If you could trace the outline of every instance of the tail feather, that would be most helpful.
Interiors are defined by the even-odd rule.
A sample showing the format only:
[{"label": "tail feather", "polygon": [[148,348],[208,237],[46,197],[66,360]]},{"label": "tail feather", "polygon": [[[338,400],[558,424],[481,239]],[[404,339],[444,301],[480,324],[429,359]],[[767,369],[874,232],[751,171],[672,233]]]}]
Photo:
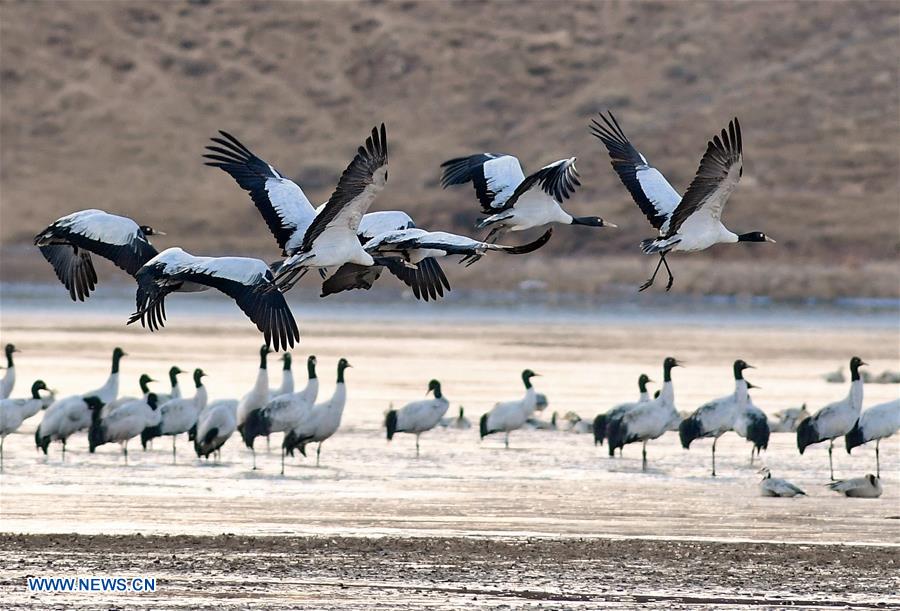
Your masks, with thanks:
[{"label": "tail feather", "polygon": [[141,433],[141,444],[143,449],[146,450],[147,448],[147,444],[150,440],[162,435],[160,425],[156,425],[151,427],[145,427]]},{"label": "tail feather", "polygon": [[801,456],[804,452],[805,448],[820,441],[821,441],[815,428],[813,418],[808,418],[800,423],[797,429],[797,445]]},{"label": "tail feather", "polygon": [[642,240],[640,244],[641,249],[644,254],[652,254],[668,252],[670,250],[681,241],[680,237],[673,236],[667,238],[663,237],[651,238]]},{"label": "tail feather", "polygon": [[387,440],[391,441],[393,437],[397,430],[397,426],[398,416],[396,410],[391,410],[386,414],[385,424],[387,432]]},{"label": "tail feather", "polygon": [[488,429],[488,422],[489,414],[483,414],[480,419],[479,424],[480,437],[483,438],[492,432]]},{"label": "tail feather", "polygon": [[607,418],[605,414],[600,414],[595,417],[592,426],[595,446],[598,445],[603,445],[606,433],[607,422]]},{"label": "tail feather", "polygon": [[679,438],[684,449],[689,449],[692,441],[701,437],[702,437],[702,429],[699,420],[692,416],[684,419],[679,425]]},{"label": "tail feather", "polygon": [[857,420],[850,432],[847,433],[845,437],[845,441],[847,453],[850,454],[853,448],[863,445],[866,441],[863,435],[863,432],[859,425],[859,421]]},{"label": "tail feather", "polygon": [[757,451],[767,449],[770,436],[770,429],[767,420],[764,418],[760,418],[753,421],[748,425],[747,436],[749,440],[753,443]]},{"label": "tail feather", "polygon": [[271,434],[271,422],[267,415],[263,409],[257,409],[250,412],[245,421],[241,430],[241,436],[247,448],[253,448],[255,438],[261,436],[266,436]]},{"label": "tail feather", "polygon": [[626,443],[627,433],[627,428],[621,418],[613,418],[608,422],[606,430],[606,435],[608,443],[609,455],[613,456],[616,449],[623,448]]}]

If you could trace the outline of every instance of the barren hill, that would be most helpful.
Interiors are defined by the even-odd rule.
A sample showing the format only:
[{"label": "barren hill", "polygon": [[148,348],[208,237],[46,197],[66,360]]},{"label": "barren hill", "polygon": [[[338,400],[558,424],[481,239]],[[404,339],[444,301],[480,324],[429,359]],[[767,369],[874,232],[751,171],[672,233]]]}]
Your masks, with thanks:
[{"label": "barren hill", "polygon": [[[232,132],[268,161],[297,180],[313,201],[325,201],[347,161],[373,125],[385,121],[391,148],[390,183],[376,207],[407,209],[422,226],[472,233],[478,205],[469,189],[440,190],[438,164],[450,157],[488,149],[517,154],[527,170],[562,157],[576,156],[584,184],[568,205],[576,214],[597,214],[620,225],[619,230],[560,228],[546,249],[517,265],[517,276],[557,274],[553,256],[576,253],[594,269],[607,261],[601,281],[640,283],[650,262],[637,255],[636,242],[651,231],[612,171],[602,145],[587,132],[588,120],[600,110],[612,109],[635,144],[683,191],[692,177],[707,140],[737,114],[744,128],[745,176],[726,212],[726,222],[738,230],[763,230],[778,239],[778,245],[720,248],[683,265],[699,280],[708,268],[730,270],[711,285],[685,281],[680,289],[739,291],[750,280],[726,281],[725,276],[752,268],[761,292],[784,293],[761,269],[830,273],[852,266],[856,284],[831,279],[823,286],[804,285],[794,293],[896,295],[900,218],[900,86],[896,61],[900,53],[900,5],[892,2],[783,2],[779,3],[609,2],[11,2],[0,2],[0,189],[4,279],[34,275],[50,279],[50,269],[14,264],[35,232],[60,215],[87,206],[128,214],[169,232],[157,245],[181,244],[199,253],[241,252],[274,257],[278,251],[248,198],[225,174],[200,164],[204,145],[219,128]],[[491,270],[484,269],[464,281],[487,281]]]}]

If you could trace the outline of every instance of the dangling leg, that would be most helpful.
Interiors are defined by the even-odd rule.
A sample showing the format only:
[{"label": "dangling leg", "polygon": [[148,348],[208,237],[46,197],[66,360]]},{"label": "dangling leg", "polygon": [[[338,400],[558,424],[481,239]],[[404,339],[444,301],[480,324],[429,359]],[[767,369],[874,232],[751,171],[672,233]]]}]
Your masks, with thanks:
[{"label": "dangling leg", "polygon": [[505,449],[509,449],[509,432],[506,432],[505,437]]},{"label": "dangling leg", "polygon": [[880,438],[876,442],[876,477],[880,478],[880,448],[879,450]]},{"label": "dangling leg", "polygon": [[639,292],[643,291],[651,286],[654,282],[657,274],[660,268],[664,261],[664,255],[660,254],[660,259],[654,272],[650,278],[643,284],[639,288]]},{"label": "dangling leg", "polygon": [[643,443],[642,452],[642,471],[646,471],[647,467],[647,454],[646,450],[647,444],[646,439]]},{"label": "dangling leg", "polygon": [[320,464],[320,456],[322,444],[321,441],[318,445],[317,449],[316,458],[316,467],[318,468]]},{"label": "dangling leg", "polygon": [[830,476],[831,481],[835,481],[833,473],[832,451],[833,447],[833,439],[831,439],[829,444],[828,453],[829,458]]},{"label": "dangling leg", "polygon": [[674,277],[669,267],[665,257],[666,253],[661,254],[661,259],[666,269],[668,276],[668,280],[666,288],[667,293],[671,288],[674,282]]},{"label": "dangling leg", "polygon": [[716,476],[715,463],[715,452],[717,440],[717,436],[714,440],[712,447],[712,476],[714,477]]},{"label": "dangling leg", "polygon": [[419,458],[420,454],[419,438],[420,434],[418,432],[416,435],[416,458]]}]

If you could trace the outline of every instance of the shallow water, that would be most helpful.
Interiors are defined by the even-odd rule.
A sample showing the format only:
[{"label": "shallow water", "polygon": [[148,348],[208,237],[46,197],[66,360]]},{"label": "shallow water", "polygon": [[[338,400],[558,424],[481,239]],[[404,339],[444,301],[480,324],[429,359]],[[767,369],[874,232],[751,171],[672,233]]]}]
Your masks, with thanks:
[{"label": "shallow water", "polygon": [[[435,430],[422,436],[422,457],[415,459],[413,436],[400,435],[388,444],[380,425],[386,408],[423,397],[429,378],[440,378],[453,411],[462,403],[472,423],[496,401],[521,396],[520,371],[527,366],[542,374],[535,385],[551,399],[544,417],[573,410],[587,419],[619,402],[635,400],[637,376],[643,371],[659,381],[662,357],[671,354],[687,364],[674,372],[677,407],[684,412],[732,390],[731,361],[738,356],[757,366],[748,376],[757,386],[753,401],[769,413],[806,402],[813,410],[846,394],[847,385],[826,383],[821,377],[857,353],[870,363],[872,372],[898,368],[898,332],[895,316],[852,311],[800,314],[762,309],[733,314],[726,308],[682,312],[677,318],[628,307],[604,313],[556,310],[548,317],[525,307],[506,319],[490,309],[442,307],[430,313],[418,304],[399,304],[370,313],[361,306],[296,311],[304,338],[294,353],[298,386],[305,384],[304,358],[309,352],[318,355],[322,398],[332,393],[335,361],[345,355],[355,367],[348,372],[349,399],[340,432],[323,446],[321,469],[314,468],[314,458],[289,460],[285,477],[279,475],[278,435],[273,437],[272,453],[258,452],[259,471],[250,471],[250,456],[235,437],[225,446],[221,465],[198,461],[184,435],[178,441],[178,462],[173,466],[169,439],[159,440],[145,454],[135,440],[126,468],[117,447],[108,444],[89,456],[84,433],[72,437],[64,464],[57,443],[46,459],[35,451],[32,435],[38,416],[5,441],[1,531],[14,532],[398,535],[504,535],[630,537],[872,544],[900,544],[900,438],[891,438],[880,445],[884,495],[877,500],[845,499],[827,490],[828,467],[825,443],[798,455],[793,434],[775,434],[761,462],[807,491],[807,498],[773,499],[758,497],[759,464],[749,467],[750,444],[730,433],[718,442],[716,479],[709,477],[711,441],[703,440],[683,451],[674,432],[648,444],[650,471],[640,472],[640,445],[626,446],[624,459],[612,459],[586,435],[544,431],[514,432],[507,452],[498,436],[479,442],[477,431]],[[129,304],[110,299],[101,305],[6,301],[2,318],[3,341],[19,345],[17,397],[38,376],[65,395],[97,387],[105,381],[109,351],[119,344],[130,354],[122,361],[123,393],[136,394],[139,374],[146,372],[162,380],[169,365],[205,368],[212,398],[238,398],[256,379],[259,338],[247,321],[216,304],[214,321],[188,301],[170,309],[167,329],[156,334],[121,326]],[[862,447],[848,457],[841,439],[834,452],[837,477],[856,477],[875,470],[874,447]],[[867,405],[898,397],[899,385],[866,385]],[[272,358],[270,385],[280,384],[280,368]]]}]

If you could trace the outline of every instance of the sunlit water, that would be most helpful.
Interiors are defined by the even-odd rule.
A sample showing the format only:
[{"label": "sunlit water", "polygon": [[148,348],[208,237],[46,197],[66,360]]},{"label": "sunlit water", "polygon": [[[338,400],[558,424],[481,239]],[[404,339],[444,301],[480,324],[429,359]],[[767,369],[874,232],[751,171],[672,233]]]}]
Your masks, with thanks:
[{"label": "sunlit water", "polygon": [[[660,381],[662,358],[672,354],[686,363],[674,373],[677,407],[684,412],[732,390],[731,361],[738,356],[757,366],[748,376],[757,386],[753,401],[769,413],[806,402],[813,410],[846,394],[847,384],[827,384],[821,377],[859,353],[875,373],[898,367],[897,313],[816,312],[718,308],[677,313],[626,306],[604,310],[493,309],[425,304],[326,307],[295,305],[304,339],[294,354],[298,388],[305,384],[304,356],[318,355],[322,398],[331,395],[337,358],[349,358],[348,401],[340,432],[323,446],[321,469],[314,468],[314,458],[289,460],[285,477],[279,475],[279,434],[266,454],[264,440],[257,441],[259,471],[250,471],[250,456],[236,436],[225,445],[221,465],[198,461],[185,435],[178,439],[177,464],[172,464],[170,439],[158,439],[146,454],[135,439],[127,467],[116,445],[106,445],[90,456],[83,432],[71,438],[65,464],[55,443],[47,459],[35,451],[32,435],[40,415],[6,440],[0,530],[17,532],[322,534],[571,535],[900,544],[900,438],[891,438],[880,445],[884,495],[879,500],[846,499],[827,490],[828,464],[825,443],[798,455],[793,434],[774,434],[761,463],[808,491],[807,498],[773,499],[758,496],[759,464],[749,466],[750,444],[730,433],[718,443],[716,479],[709,476],[711,440],[700,440],[685,452],[673,432],[649,444],[650,471],[641,473],[639,445],[626,446],[624,459],[613,459],[586,434],[530,430],[512,433],[510,450],[503,450],[501,437],[479,440],[477,430],[435,430],[422,436],[422,456],[416,460],[413,436],[400,435],[388,444],[381,426],[385,409],[423,397],[429,378],[440,379],[453,411],[463,404],[472,423],[496,401],[521,397],[520,371],[527,366],[542,374],[535,384],[551,401],[543,417],[572,410],[586,418],[637,396],[636,379],[642,371]],[[257,372],[259,337],[251,325],[223,301],[187,298],[170,308],[167,329],[155,334],[121,324],[131,304],[116,299],[76,305],[57,295],[36,301],[6,299],[2,314],[3,341],[19,345],[17,397],[39,376],[64,396],[100,386],[106,379],[110,349],[119,344],[130,354],[122,361],[122,393],[137,394],[137,377],[146,372],[161,380],[170,365],[207,370],[211,398],[237,398],[251,387]],[[874,444],[846,453],[841,439],[834,452],[837,477],[856,477],[875,470]],[[898,386],[867,384],[865,391],[868,405],[898,397]],[[270,385],[280,385],[280,364],[272,357]]]}]

